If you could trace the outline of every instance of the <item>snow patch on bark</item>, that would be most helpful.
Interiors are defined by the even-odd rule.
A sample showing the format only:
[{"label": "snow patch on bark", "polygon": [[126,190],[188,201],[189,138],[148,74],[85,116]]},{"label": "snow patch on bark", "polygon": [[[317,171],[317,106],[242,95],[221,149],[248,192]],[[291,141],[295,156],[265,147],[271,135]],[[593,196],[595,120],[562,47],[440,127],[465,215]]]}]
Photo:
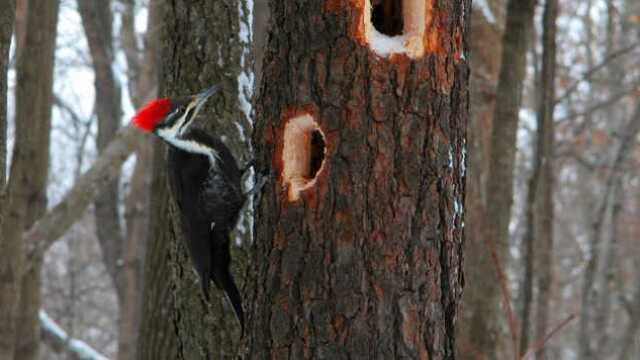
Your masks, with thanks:
[{"label": "snow patch on bark", "polygon": [[375,53],[383,57],[387,57],[392,54],[399,53],[405,53],[406,51],[405,46],[406,36],[402,35],[392,37],[382,34],[372,27],[368,33],[368,39],[370,47]]},{"label": "snow patch on bark", "polygon": [[[250,56],[250,50],[253,36],[252,32],[253,14],[253,0],[244,1],[238,1],[239,23],[239,39],[243,46],[240,62],[241,70],[237,78],[238,86],[238,98],[240,103],[240,107],[244,114],[248,123],[252,125],[252,101],[255,78],[250,66],[247,66],[247,60]],[[246,137],[243,130],[240,135],[244,141]],[[242,5],[246,4],[246,8]]]},{"label": "snow patch on bark", "polygon": [[394,36],[388,36],[379,32],[372,23],[372,11],[371,0],[365,0],[364,7],[364,30],[366,40],[373,52],[382,57],[388,57],[394,54],[404,54],[412,58],[418,58],[424,55],[425,47],[424,41],[426,26],[426,18],[427,10],[425,0],[403,0],[403,8],[402,12],[403,20],[403,31],[402,35]]},{"label": "snow patch on bark", "polygon": [[[255,77],[252,66],[247,66],[248,59],[251,59],[251,50],[253,35],[253,18],[254,0],[247,0],[238,2],[239,30],[239,40],[243,47],[240,59],[240,64],[241,70],[238,75],[237,79],[238,89],[238,99],[241,110],[245,117],[246,123],[253,127],[253,109],[252,102]],[[253,196],[247,202],[247,211],[242,211],[236,227],[239,234],[243,234],[253,229],[254,219],[253,215],[254,211]],[[251,147],[251,142],[245,131],[245,127],[236,121],[239,136],[244,143]],[[244,185],[245,191],[252,189],[255,184],[254,177],[255,172],[251,169],[249,175],[245,178]],[[237,235],[235,239],[236,245],[240,246],[242,243],[243,236]],[[253,240],[253,234],[249,237]]]}]

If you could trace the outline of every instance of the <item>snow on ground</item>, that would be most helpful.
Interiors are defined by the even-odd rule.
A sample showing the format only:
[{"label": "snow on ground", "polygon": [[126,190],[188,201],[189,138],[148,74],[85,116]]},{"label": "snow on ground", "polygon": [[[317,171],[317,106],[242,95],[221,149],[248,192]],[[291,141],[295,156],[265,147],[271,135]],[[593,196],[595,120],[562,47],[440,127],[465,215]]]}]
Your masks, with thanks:
[{"label": "snow on ground", "polygon": [[52,319],[49,316],[44,310],[40,310],[39,313],[40,324],[43,329],[57,338],[62,343],[68,343],[68,349],[77,356],[80,360],[109,360],[108,358],[99,353],[83,341],[77,339],[69,338],[67,333]]}]

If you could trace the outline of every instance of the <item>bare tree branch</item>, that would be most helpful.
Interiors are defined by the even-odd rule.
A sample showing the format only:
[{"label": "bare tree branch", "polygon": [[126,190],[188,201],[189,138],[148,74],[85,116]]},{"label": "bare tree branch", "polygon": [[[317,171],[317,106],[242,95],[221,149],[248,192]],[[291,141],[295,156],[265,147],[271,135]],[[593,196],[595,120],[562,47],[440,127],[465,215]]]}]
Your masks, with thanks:
[{"label": "bare tree branch", "polygon": [[66,352],[71,360],[108,360],[108,358],[101,354],[83,341],[69,337],[69,336],[44,310],[40,310],[39,315],[41,330],[41,340],[50,346],[55,352]]},{"label": "bare tree branch", "polygon": [[564,116],[555,119],[559,122],[569,120],[579,117],[589,115],[595,112],[606,108],[615,105],[619,101],[625,97],[638,91],[638,87],[640,84],[640,82],[635,82],[632,87],[619,92],[612,95],[608,98],[598,103],[594,104],[585,110],[576,112],[572,112]]},{"label": "bare tree branch", "polygon": [[592,221],[591,228],[590,242],[589,246],[590,250],[589,258],[584,273],[582,292],[579,337],[582,342],[581,347],[582,351],[590,351],[589,345],[592,338],[589,333],[590,328],[595,306],[594,301],[596,294],[595,282],[598,265],[601,260],[600,250],[602,241],[602,234],[601,230],[604,222],[605,213],[617,181],[621,175],[622,168],[625,162],[631,154],[631,150],[636,142],[636,137],[640,131],[640,102],[638,102],[631,118],[624,126],[621,132],[622,139],[613,159],[612,165],[607,174],[605,185],[599,203],[596,207],[594,217]]},{"label": "bare tree branch", "polygon": [[532,356],[539,351],[544,348],[545,344],[558,332],[576,318],[576,314],[571,314],[570,316],[555,327],[548,335],[543,338],[539,340],[523,355],[522,360],[525,360]]},{"label": "bare tree branch", "polygon": [[[35,223],[24,235],[24,240],[27,245],[27,258],[31,260],[42,254],[60,237],[68,230],[71,225],[75,222],[104,187],[119,175],[120,168],[132,152],[136,150],[141,141],[141,135],[131,125],[119,131],[90,169],[80,177],[76,183],[63,200]],[[27,267],[32,266],[29,260]]]},{"label": "bare tree branch", "polygon": [[611,53],[601,62],[590,69],[583,74],[581,78],[577,80],[570,86],[567,89],[560,97],[556,98],[555,105],[561,102],[570,96],[575,92],[580,84],[585,81],[589,80],[599,71],[604,68],[612,61],[632,51],[640,46],[640,42],[636,42],[624,48],[618,50]]}]

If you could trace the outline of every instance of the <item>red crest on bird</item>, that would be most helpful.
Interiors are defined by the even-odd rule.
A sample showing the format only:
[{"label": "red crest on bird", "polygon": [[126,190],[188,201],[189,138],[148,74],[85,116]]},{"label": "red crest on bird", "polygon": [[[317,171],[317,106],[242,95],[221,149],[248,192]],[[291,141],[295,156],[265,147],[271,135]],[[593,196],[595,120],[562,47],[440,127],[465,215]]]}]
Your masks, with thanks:
[{"label": "red crest on bird", "polygon": [[150,102],[133,117],[133,123],[139,128],[150,132],[154,130],[163,119],[164,119],[171,109],[171,101],[166,98],[162,98]]}]

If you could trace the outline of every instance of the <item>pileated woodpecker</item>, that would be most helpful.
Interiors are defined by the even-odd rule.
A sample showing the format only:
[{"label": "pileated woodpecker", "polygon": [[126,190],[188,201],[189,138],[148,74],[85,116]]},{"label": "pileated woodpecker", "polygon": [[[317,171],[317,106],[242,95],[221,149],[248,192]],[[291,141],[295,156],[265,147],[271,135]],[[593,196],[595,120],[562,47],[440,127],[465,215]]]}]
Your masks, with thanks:
[{"label": "pileated woodpecker", "polygon": [[230,254],[229,250],[230,234],[237,222],[240,211],[248,195],[254,192],[256,188],[249,193],[243,194],[241,188],[241,180],[243,173],[239,168],[231,152],[219,138],[212,136],[204,131],[189,127],[207,99],[219,90],[219,86],[214,86],[199,94],[177,99],[162,98],[151,102],[135,116],[133,122],[137,127],[155,134],[169,144],[168,163],[170,186],[179,209],[183,235],[186,241],[192,262],[199,276],[205,298],[209,300],[209,281],[213,280],[217,287],[223,290],[232,306],[244,333],[244,318],[241,297],[230,271]]}]

